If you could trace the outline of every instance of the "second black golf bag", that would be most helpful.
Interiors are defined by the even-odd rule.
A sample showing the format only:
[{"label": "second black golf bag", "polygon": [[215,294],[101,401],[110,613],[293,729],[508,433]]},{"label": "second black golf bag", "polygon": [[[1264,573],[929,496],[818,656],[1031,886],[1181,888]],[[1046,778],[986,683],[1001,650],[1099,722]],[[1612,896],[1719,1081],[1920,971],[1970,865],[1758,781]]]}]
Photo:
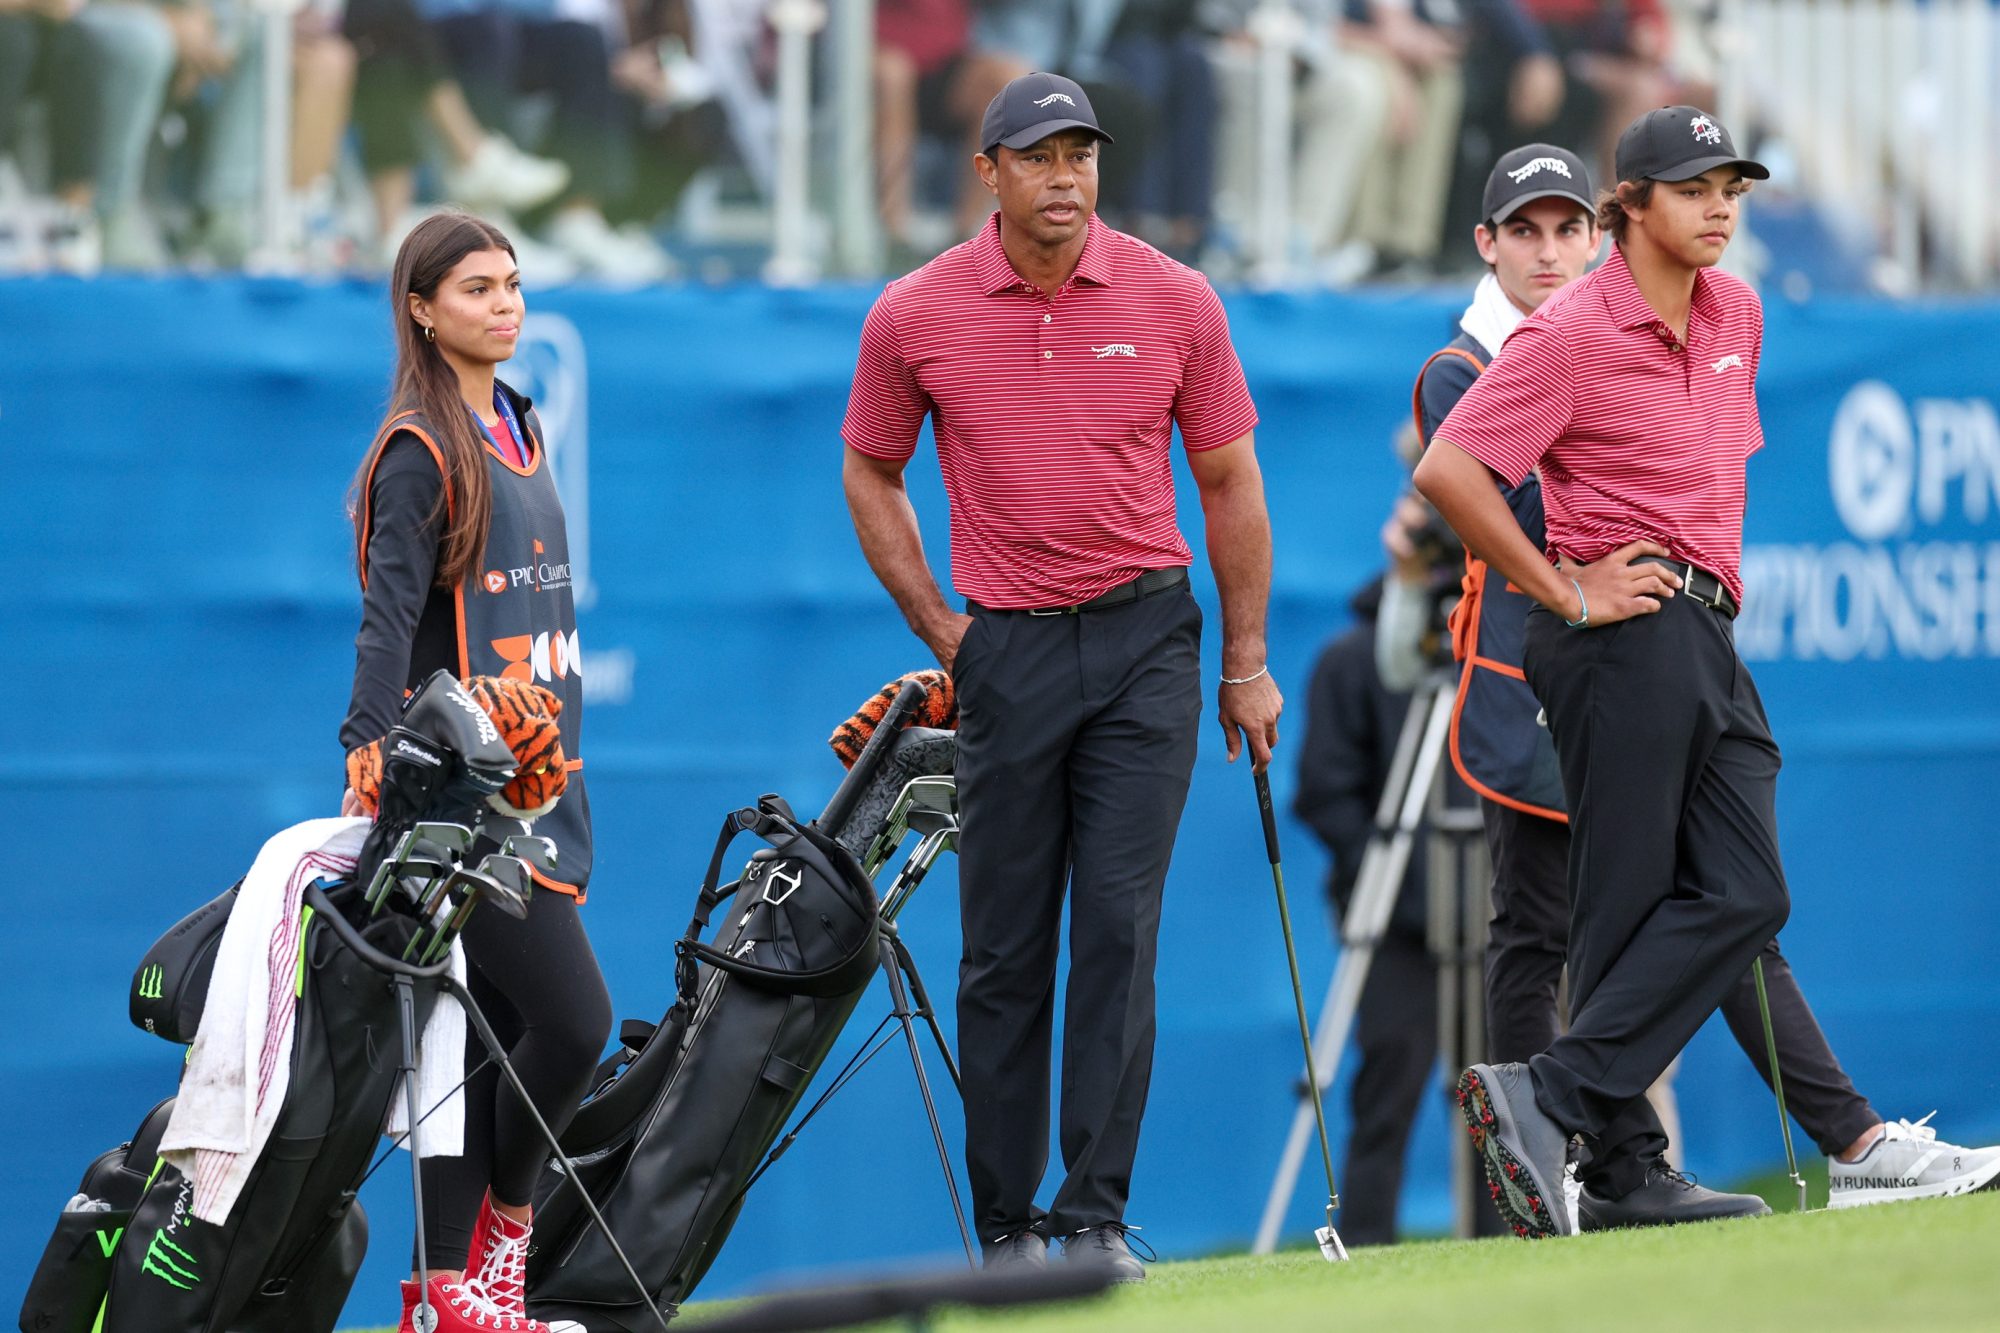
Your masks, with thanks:
[{"label": "second black golf bag", "polygon": [[[653,1318],[635,1299],[602,1234],[587,1227],[576,1187],[590,1191],[659,1307],[670,1313],[693,1291],[726,1240],[760,1167],[880,966],[879,903],[859,855],[891,804],[881,793],[927,766],[950,769],[950,734],[904,726],[923,691],[905,683],[819,820],[800,821],[782,799],[771,795],[725,819],[706,872],[692,922],[675,946],[677,998],[660,1023],[626,1022],[621,1032],[624,1048],[599,1070],[598,1091],[581,1107],[562,1140],[578,1171],[573,1181],[552,1167],[536,1190],[536,1244],[527,1261],[528,1309],[537,1320],[579,1320],[596,1333],[653,1328]],[[734,883],[718,882],[730,844],[745,831],[765,840]],[[728,904],[713,945],[701,941],[713,913]]]},{"label": "second black golf bag", "polygon": [[[591,1190],[657,1303],[676,1307],[705,1272],[733,1223],[750,1180],[871,980],[878,963],[875,892],[850,853],[793,814],[781,799],[765,795],[755,808],[732,812],[720,833],[689,931],[676,946],[677,1000],[657,1028],[625,1024],[625,1049],[599,1072],[609,1085],[582,1107],[563,1139],[579,1171],[575,1182],[551,1170],[536,1193],[537,1246],[528,1263],[529,1311],[537,1320],[577,1319],[596,1329],[654,1327],[599,1232],[588,1228],[575,1188]],[[717,886],[729,843],[746,830],[765,840],[737,882]],[[728,917],[713,946],[700,942],[711,914],[727,901]]]}]

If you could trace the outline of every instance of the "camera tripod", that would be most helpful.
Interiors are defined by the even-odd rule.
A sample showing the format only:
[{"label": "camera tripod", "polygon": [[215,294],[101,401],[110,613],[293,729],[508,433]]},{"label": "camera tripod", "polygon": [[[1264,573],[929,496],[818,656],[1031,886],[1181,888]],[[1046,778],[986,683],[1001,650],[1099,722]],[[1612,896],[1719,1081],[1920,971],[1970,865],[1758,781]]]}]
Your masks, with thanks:
[{"label": "camera tripod", "polygon": [[[1484,1057],[1483,958],[1491,909],[1488,897],[1490,872],[1481,818],[1476,804],[1457,805],[1447,802],[1447,746],[1456,691],[1455,668],[1436,667],[1414,693],[1395,749],[1353,895],[1342,921],[1340,957],[1321,1009],[1312,1044],[1317,1085],[1310,1074],[1299,1079],[1299,1100],[1258,1229],[1252,1253],[1265,1255],[1275,1250],[1313,1132],[1315,1104],[1336,1080],[1377,945],[1386,932],[1418,836],[1428,837],[1428,945],[1438,965],[1440,1059],[1452,1070]],[[1457,1236],[1473,1235],[1472,1189],[1475,1167],[1466,1136],[1453,1135],[1451,1172]]]}]

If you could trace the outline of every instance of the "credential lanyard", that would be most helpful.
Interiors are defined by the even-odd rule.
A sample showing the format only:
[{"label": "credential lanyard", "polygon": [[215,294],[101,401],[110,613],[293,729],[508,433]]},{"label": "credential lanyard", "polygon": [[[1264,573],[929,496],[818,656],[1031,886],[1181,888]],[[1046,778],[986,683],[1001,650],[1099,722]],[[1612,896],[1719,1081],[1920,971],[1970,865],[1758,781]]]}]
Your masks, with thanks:
[{"label": "credential lanyard", "polygon": [[[524,467],[529,464],[528,442],[517,414],[508,396],[496,382],[493,397],[495,410],[505,421],[514,442],[517,461]],[[474,413],[475,420],[497,451],[506,454],[498,439]]]}]

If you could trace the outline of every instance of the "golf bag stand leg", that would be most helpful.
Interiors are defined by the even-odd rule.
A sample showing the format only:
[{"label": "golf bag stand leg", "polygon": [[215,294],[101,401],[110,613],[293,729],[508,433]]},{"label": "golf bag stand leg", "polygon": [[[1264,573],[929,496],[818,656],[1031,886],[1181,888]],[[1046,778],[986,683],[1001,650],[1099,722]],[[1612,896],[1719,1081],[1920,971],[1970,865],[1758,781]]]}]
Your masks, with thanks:
[{"label": "golf bag stand leg", "polygon": [[421,1120],[418,1091],[416,1008],[413,980],[407,973],[398,972],[393,975],[399,1010],[401,1044],[399,1074],[404,1089],[407,1124],[407,1146],[410,1152],[415,1213],[415,1261],[419,1303],[413,1315],[417,1328],[435,1327],[436,1317],[429,1303],[429,1272],[424,1219],[425,1215],[421,1169],[422,1158],[419,1135]]},{"label": "golf bag stand leg", "polygon": [[[574,1164],[562,1148],[559,1139],[533,1102],[500,1041],[475,1001],[457,980],[448,976],[440,979],[440,988],[460,1005],[479,1038],[529,1113],[566,1177],[576,1185],[578,1194],[595,1225],[632,1283],[646,1309],[654,1316],[663,1332],[668,1328],[668,1317],[662,1313],[593,1199],[578,1179]],[[412,1026],[413,1018],[406,1014],[405,1026]],[[399,981],[407,985],[407,979],[399,977]]]},{"label": "golf bag stand leg", "polygon": [[1447,741],[1456,685],[1448,671],[1435,671],[1413,695],[1376,813],[1375,826],[1360,866],[1355,891],[1342,924],[1340,955],[1319,1016],[1312,1048],[1318,1083],[1302,1076],[1299,1100],[1251,1251],[1259,1256],[1274,1252],[1315,1129],[1316,1111],[1311,1098],[1322,1098],[1335,1081],[1376,946],[1385,931],[1407,869],[1413,842],[1438,779]]},{"label": "golf bag stand leg", "polygon": [[899,932],[888,932],[888,941],[894,953],[894,960],[908,984],[914,1002],[914,1016],[923,1020],[928,1027],[953,1086],[962,1098],[962,1079],[951,1049],[937,1020],[934,1006],[906,944],[902,941]]},{"label": "golf bag stand leg", "polygon": [[[893,922],[884,920],[880,925],[881,966],[887,977],[892,1000],[892,1014],[904,1036],[947,1188],[954,1216],[969,1263],[978,1267],[978,1252],[971,1237],[948,1148],[920,1050],[914,1021],[919,1012],[911,1006],[911,987],[906,986],[903,969],[907,966],[912,980],[916,978],[914,966],[903,947]],[[922,1012],[941,1048],[956,1087],[959,1076],[935,1023],[926,995],[922,1002]],[[916,980],[914,988],[922,995],[921,982]]]},{"label": "golf bag stand leg", "polygon": [[[1444,779],[1434,784],[1429,814],[1427,945],[1438,975],[1438,1054],[1446,1071],[1456,1071],[1486,1059],[1484,996],[1484,961],[1490,918],[1490,861],[1484,837],[1484,823],[1476,803],[1451,804],[1446,792],[1456,785]],[[1467,1239],[1476,1234],[1476,1167],[1468,1135],[1450,1135],[1449,1142],[1454,1234]]]}]

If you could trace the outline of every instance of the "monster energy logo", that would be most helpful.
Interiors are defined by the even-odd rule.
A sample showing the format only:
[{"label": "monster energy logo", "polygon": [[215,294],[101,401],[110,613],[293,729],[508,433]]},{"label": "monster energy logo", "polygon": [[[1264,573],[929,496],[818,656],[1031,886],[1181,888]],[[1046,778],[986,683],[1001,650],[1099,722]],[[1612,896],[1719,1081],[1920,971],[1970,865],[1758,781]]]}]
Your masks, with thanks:
[{"label": "monster energy logo", "polygon": [[138,985],[138,997],[143,1000],[158,1000],[162,998],[164,974],[162,965],[154,964],[142,969]]},{"label": "monster energy logo", "polygon": [[156,1232],[146,1252],[142,1271],[158,1277],[175,1287],[184,1290],[190,1290],[202,1280],[193,1270],[197,1260],[169,1237],[163,1228]]}]

